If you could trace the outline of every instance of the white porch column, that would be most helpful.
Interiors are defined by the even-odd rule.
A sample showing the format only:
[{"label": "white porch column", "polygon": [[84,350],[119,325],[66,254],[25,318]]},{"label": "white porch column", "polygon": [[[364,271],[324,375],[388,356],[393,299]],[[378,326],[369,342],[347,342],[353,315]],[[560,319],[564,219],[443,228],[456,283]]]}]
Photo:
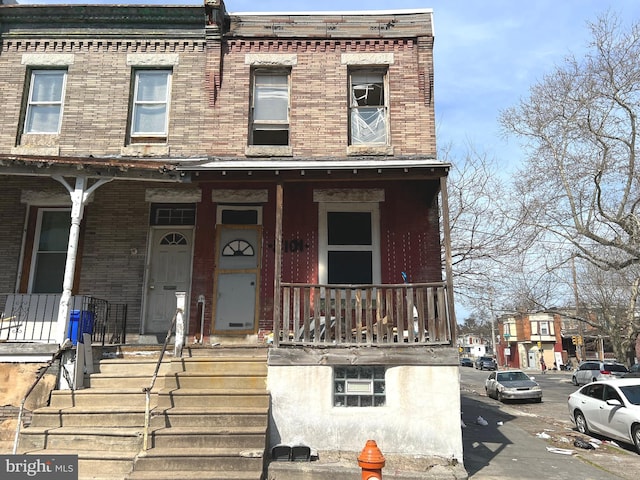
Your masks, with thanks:
[{"label": "white porch column", "polygon": [[88,178],[84,176],[76,176],[75,187],[71,187],[64,177],[60,176],[53,176],[53,178],[62,184],[69,192],[72,200],[71,223],[63,283],[63,290],[58,311],[57,330],[56,340],[61,346],[67,337],[67,333],[69,316],[69,305],[72,293],[76,263],[81,220],[82,220],[85,206],[92,193],[100,186],[111,181],[113,179],[103,179],[99,180],[89,188],[87,188]]}]

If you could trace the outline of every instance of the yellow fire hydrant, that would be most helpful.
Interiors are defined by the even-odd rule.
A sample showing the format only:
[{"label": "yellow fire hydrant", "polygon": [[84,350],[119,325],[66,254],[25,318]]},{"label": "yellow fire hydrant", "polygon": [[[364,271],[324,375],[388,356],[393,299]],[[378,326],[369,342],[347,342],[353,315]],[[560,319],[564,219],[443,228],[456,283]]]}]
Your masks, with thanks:
[{"label": "yellow fire hydrant", "polygon": [[385,458],[374,440],[368,440],[364,448],[358,458],[358,464],[362,471],[362,480],[382,480],[382,469],[385,464]]}]

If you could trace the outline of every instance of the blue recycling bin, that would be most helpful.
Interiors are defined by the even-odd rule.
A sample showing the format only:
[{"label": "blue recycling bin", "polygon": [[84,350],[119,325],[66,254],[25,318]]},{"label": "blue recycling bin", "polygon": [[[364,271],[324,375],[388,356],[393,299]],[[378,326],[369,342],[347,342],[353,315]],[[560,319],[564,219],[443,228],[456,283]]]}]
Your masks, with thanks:
[{"label": "blue recycling bin", "polygon": [[77,345],[78,341],[83,344],[83,333],[93,334],[94,317],[94,313],[87,310],[72,310],[70,313],[70,320],[69,337],[71,340],[73,345]]}]

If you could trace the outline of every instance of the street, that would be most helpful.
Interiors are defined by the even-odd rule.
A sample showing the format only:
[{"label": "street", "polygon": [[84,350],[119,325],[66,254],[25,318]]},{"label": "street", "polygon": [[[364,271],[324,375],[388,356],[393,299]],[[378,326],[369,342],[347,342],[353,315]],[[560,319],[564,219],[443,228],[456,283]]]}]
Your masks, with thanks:
[{"label": "street", "polygon": [[[640,455],[636,454],[632,446],[608,442],[604,437],[595,437],[596,441],[602,442],[595,450],[586,450],[573,446],[574,439],[590,439],[575,431],[569,419],[566,401],[569,394],[577,389],[571,383],[571,374],[567,372],[550,372],[544,375],[534,371],[527,372],[539,382],[543,390],[543,403],[509,402],[503,404],[485,395],[484,382],[490,372],[460,367],[463,432],[464,464],[471,480],[486,480],[510,476],[526,479],[549,478],[575,480],[637,479],[640,474]],[[478,416],[487,422],[485,426],[479,421]],[[571,455],[563,454],[570,451]]]}]

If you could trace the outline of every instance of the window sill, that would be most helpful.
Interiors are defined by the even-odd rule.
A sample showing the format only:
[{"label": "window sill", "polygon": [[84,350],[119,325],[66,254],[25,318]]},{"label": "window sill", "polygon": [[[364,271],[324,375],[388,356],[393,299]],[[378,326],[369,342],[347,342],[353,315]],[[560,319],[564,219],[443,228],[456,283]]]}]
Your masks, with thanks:
[{"label": "window sill", "polygon": [[164,156],[168,156],[170,150],[169,145],[165,144],[132,144],[121,148],[121,155],[131,157],[145,157]]},{"label": "window sill", "polygon": [[50,156],[59,156],[60,152],[59,146],[48,146],[26,145],[20,145],[22,146],[13,147],[11,150],[11,154],[16,155],[27,155]]},{"label": "window sill", "polygon": [[248,157],[293,157],[293,151],[291,146],[264,146],[247,146],[245,149],[245,155]]},{"label": "window sill", "polygon": [[347,148],[347,156],[393,156],[394,154],[393,147],[388,145],[349,145]]}]

